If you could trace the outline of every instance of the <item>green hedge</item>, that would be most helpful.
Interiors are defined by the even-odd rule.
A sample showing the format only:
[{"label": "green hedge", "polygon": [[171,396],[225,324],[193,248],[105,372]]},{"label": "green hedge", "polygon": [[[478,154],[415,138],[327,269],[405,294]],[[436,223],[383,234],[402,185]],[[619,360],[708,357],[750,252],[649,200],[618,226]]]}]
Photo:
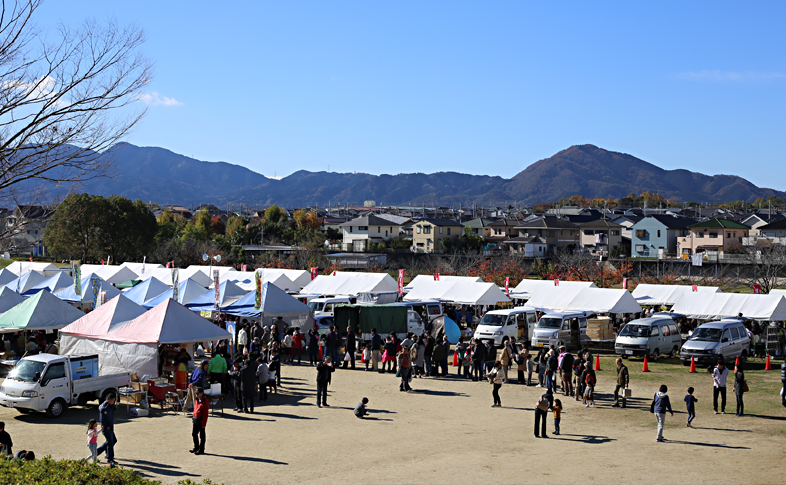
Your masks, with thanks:
[{"label": "green hedge", "polygon": [[[45,484],[50,485],[162,485],[159,481],[145,479],[136,474],[132,469],[118,467],[114,468],[78,461],[65,460],[57,461],[48,456],[42,459],[29,462],[18,460],[0,459],[0,484],[11,485]],[[197,483],[188,479],[177,482],[179,485],[197,485]],[[207,485],[213,483],[206,479],[203,484]]]}]

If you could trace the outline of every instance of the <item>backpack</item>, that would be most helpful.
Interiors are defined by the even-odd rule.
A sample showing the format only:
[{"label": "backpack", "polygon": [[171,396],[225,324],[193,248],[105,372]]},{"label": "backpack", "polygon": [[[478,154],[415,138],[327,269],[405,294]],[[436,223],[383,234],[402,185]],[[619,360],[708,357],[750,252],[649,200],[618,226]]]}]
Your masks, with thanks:
[{"label": "backpack", "polygon": [[411,347],[410,352],[410,357],[412,361],[414,361],[418,359],[418,344],[415,344]]},{"label": "backpack", "polygon": [[549,401],[546,395],[542,395],[536,403],[537,408],[541,410],[542,411],[547,411],[549,407]]},{"label": "backpack", "polygon": [[586,377],[586,382],[588,386],[592,387],[594,386],[596,382],[596,378],[594,374],[590,373],[588,373]]}]

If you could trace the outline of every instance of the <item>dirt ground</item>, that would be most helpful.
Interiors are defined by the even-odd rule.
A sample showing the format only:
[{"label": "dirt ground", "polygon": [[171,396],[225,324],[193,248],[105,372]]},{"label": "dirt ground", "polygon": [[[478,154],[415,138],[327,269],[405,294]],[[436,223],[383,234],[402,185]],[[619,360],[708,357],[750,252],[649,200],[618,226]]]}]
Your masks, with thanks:
[{"label": "dirt ground", "polygon": [[[252,415],[233,413],[230,399],[226,401],[227,411],[208,420],[206,456],[191,455],[190,418],[152,411],[150,417],[128,419],[124,405],[118,411],[116,458],[121,465],[169,484],[184,478],[230,484],[289,483],[551,483],[635,483],[645,477],[654,483],[782,483],[786,440],[786,408],[781,407],[779,371],[748,371],[751,392],[746,400],[747,417],[734,417],[734,395],[730,388],[726,415],[712,414],[711,378],[706,373],[690,374],[680,365],[665,363],[651,364],[652,373],[642,374],[640,362],[629,362],[634,398],[627,409],[610,408],[615,375],[612,356],[602,356],[596,407],[587,409],[573,400],[563,397],[562,435],[553,436],[553,417],[548,418],[549,439],[533,438],[534,406],[541,389],[513,384],[503,385],[500,393],[504,408],[491,408],[491,385],[454,378],[415,379],[412,393],[399,393],[395,375],[338,369],[329,392],[329,409],[315,407],[314,367],[284,366],[283,387]],[[96,406],[71,408],[58,422],[0,407],[0,415],[18,450],[31,448],[38,455],[79,460],[88,454],[84,423],[97,416]],[[657,444],[655,418],[648,412],[651,397],[661,383],[667,384],[676,415],[667,418],[664,436],[670,441]],[[694,430],[686,427],[683,398],[688,385],[695,386],[698,403]],[[356,419],[351,410],[364,395],[370,398],[371,419]]]}]

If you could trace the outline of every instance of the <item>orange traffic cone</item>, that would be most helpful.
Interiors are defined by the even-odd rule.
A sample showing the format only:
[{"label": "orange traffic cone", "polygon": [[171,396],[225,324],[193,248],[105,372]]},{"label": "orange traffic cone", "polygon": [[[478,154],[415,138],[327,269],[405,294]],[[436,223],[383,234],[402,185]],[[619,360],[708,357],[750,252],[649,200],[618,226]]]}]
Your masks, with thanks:
[{"label": "orange traffic cone", "polygon": [[456,352],[454,352],[454,357],[452,362],[452,366],[458,366],[458,353]]},{"label": "orange traffic cone", "polygon": [[735,370],[738,366],[739,368],[740,363],[740,359],[739,354],[736,358],[735,365]]},{"label": "orange traffic cone", "polygon": [[767,354],[765,366],[765,370],[770,370],[772,369],[771,367],[770,356],[771,355]]},{"label": "orange traffic cone", "polygon": [[594,370],[597,371],[601,371],[601,369],[599,355],[596,355],[595,362]]},{"label": "orange traffic cone", "polygon": [[695,360],[693,356],[691,357],[691,361],[689,373],[696,373]]},{"label": "orange traffic cone", "polygon": [[323,350],[322,346],[319,346],[318,359],[321,362],[323,359]]},{"label": "orange traffic cone", "polygon": [[643,365],[642,372],[649,372],[648,365],[648,360],[646,355],[645,354]]},{"label": "orange traffic cone", "polygon": [[365,352],[363,351],[361,351],[361,363],[365,363],[366,361],[365,356]]}]

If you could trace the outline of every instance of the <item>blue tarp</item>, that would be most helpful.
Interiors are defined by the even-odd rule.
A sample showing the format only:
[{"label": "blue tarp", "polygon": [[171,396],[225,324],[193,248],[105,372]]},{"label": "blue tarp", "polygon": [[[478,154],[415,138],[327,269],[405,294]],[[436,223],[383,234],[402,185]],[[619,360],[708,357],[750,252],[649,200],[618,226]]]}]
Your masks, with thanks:
[{"label": "blue tarp", "polygon": [[[183,305],[187,305],[205,293],[206,289],[194,280],[189,278],[179,284],[178,298],[177,301]],[[173,289],[170,288],[169,290],[151,300],[148,301],[142,304],[143,307],[148,309],[152,308],[165,301],[173,297]]]},{"label": "blue tarp", "polygon": [[56,293],[73,285],[73,278],[68,274],[64,272],[58,272],[57,274],[32,287],[28,291],[24,292],[24,296],[31,296],[40,291],[46,290],[52,293]]},{"label": "blue tarp", "polygon": [[[247,294],[247,292],[232,282],[227,280],[220,284],[219,288],[220,292],[219,301],[222,310],[234,303]],[[184,306],[196,312],[205,311],[213,311],[215,308],[215,289],[210,289],[194,300]]]},{"label": "blue tarp", "polygon": [[272,315],[286,317],[299,316],[310,312],[309,307],[276,286],[267,282],[262,285],[262,293],[261,306],[259,310],[255,310],[256,290],[248,294],[231,305],[223,309],[223,312],[231,315],[251,317],[258,317],[264,315]]},{"label": "blue tarp", "polygon": [[171,290],[169,286],[154,277],[152,277],[124,291],[123,295],[130,300],[140,305],[153,299],[166,292]]}]

